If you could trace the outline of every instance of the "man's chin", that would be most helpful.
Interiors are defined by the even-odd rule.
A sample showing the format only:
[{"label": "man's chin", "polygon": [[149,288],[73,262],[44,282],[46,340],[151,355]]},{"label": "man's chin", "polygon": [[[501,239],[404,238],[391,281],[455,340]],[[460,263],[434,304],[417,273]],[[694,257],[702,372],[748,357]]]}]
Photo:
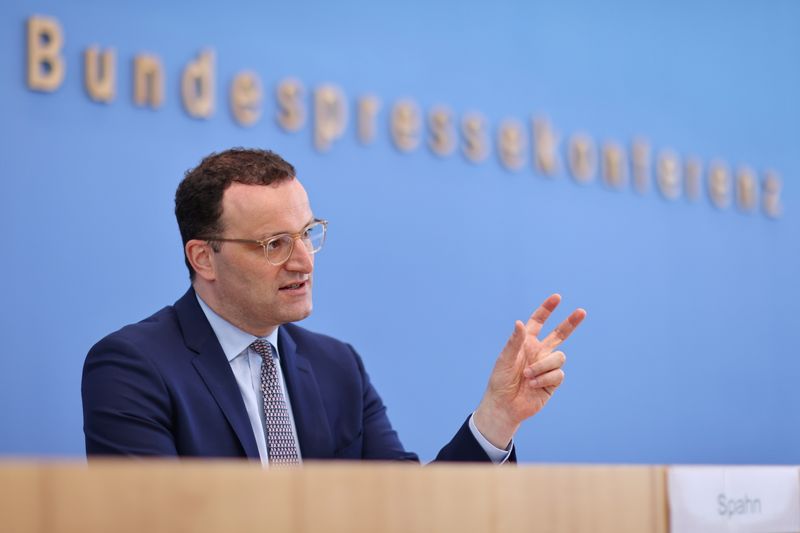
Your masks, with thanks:
[{"label": "man's chin", "polygon": [[307,318],[311,315],[312,311],[311,307],[310,306],[307,310],[300,315],[294,320],[292,321],[299,321],[303,320]]},{"label": "man's chin", "polygon": [[290,311],[286,313],[284,323],[293,322],[298,322],[303,320],[311,315],[312,311],[312,305],[309,303],[301,308],[289,310],[286,311]]}]

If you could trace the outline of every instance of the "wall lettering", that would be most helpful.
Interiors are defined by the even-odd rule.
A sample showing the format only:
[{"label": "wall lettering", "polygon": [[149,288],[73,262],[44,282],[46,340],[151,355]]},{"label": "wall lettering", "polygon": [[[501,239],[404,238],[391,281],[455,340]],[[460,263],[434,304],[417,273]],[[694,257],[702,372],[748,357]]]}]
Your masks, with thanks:
[{"label": "wall lettering", "polygon": [[[661,195],[668,200],[683,198],[696,203],[701,197],[704,186],[711,204],[721,210],[735,202],[738,213],[751,213],[758,210],[771,219],[782,215],[781,182],[776,171],[769,170],[760,174],[746,165],[739,166],[734,177],[724,161],[714,161],[704,170],[703,162],[696,155],[681,157],[676,151],[661,148],[654,162],[650,142],[642,137],[634,137],[627,151],[622,143],[612,139],[604,141],[600,150],[590,134],[578,132],[568,136],[564,144],[546,116],[535,115],[525,124],[513,118],[501,120],[491,141],[492,124],[481,113],[474,111],[459,115],[442,104],[424,110],[412,99],[398,100],[382,118],[381,100],[374,94],[364,94],[353,101],[356,137],[362,145],[376,142],[381,119],[388,122],[390,141],[399,152],[406,153],[416,150],[423,139],[433,155],[448,158],[458,147],[468,162],[481,163],[495,150],[500,166],[510,171],[520,171],[527,166],[538,176],[556,178],[564,165],[576,183],[589,184],[599,174],[601,183],[608,189],[620,191],[628,187],[640,194],[648,194],[652,181]],[[338,85],[321,83],[308,98],[302,82],[293,78],[283,78],[275,87],[275,121],[287,133],[298,132],[306,126],[307,106],[311,105],[313,143],[316,151],[329,151],[348,129],[351,101]],[[58,20],[52,17],[36,15],[27,18],[26,83],[29,90],[56,92],[64,82],[68,59],[64,55],[64,32]],[[216,69],[214,52],[209,47],[187,62],[179,76],[181,101],[188,116],[200,119],[213,117],[216,101]],[[114,48],[91,45],[83,51],[84,87],[90,100],[111,104],[117,93],[117,58]],[[167,75],[159,56],[152,53],[138,53],[132,57],[132,92],[134,106],[156,110],[164,104]],[[257,72],[244,70],[233,76],[227,95],[231,117],[239,126],[252,127],[258,123],[263,112],[264,97],[262,81]]]}]

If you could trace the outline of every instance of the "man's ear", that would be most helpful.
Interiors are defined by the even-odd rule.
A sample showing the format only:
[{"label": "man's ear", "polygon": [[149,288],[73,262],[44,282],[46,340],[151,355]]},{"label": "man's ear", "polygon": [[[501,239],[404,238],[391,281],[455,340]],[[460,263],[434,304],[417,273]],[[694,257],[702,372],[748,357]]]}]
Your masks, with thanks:
[{"label": "man's ear", "polygon": [[215,265],[212,256],[215,252],[211,249],[211,245],[206,241],[194,239],[188,241],[185,246],[185,253],[196,274],[207,281],[212,281],[216,278]]}]

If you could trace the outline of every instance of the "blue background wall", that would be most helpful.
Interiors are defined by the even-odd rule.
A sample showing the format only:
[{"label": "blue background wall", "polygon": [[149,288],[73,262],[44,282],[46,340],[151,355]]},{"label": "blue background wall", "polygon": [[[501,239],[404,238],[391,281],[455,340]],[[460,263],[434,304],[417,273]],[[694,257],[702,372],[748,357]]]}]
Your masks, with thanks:
[{"label": "blue background wall", "polygon": [[[237,145],[273,148],[295,164],[317,214],[330,220],[329,244],[317,258],[314,314],[304,325],[352,342],[363,356],[406,446],[430,460],[479,400],[490,368],[515,319],[522,319],[552,291],[565,295],[557,320],[579,305],[589,310],[588,320],[567,344],[567,380],[546,410],[525,425],[516,438],[523,461],[800,463],[800,357],[799,228],[800,4],[792,1],[748,2],[429,2],[147,2],[136,3],[15,1],[0,4],[0,163],[4,207],[0,212],[3,235],[0,382],[0,454],[80,456],[83,452],[79,387],[82,362],[88,348],[104,335],[177,299],[188,285],[171,199],[184,171],[209,152]],[[542,177],[529,166],[514,174],[503,169],[494,154],[477,166],[458,154],[440,160],[424,147],[402,155],[389,142],[387,108],[401,97],[412,97],[425,109],[442,102],[459,114],[478,109],[494,127],[504,118],[545,114],[563,137],[577,131],[625,143],[642,134],[657,148],[776,171],[784,178],[782,219],[713,208],[705,193],[698,202],[664,200],[652,186],[646,195],[575,183],[563,169],[555,180]],[[288,75],[301,80],[309,91],[324,81],[336,83],[351,100],[369,91],[383,99],[376,143],[364,147],[356,141],[353,123],[328,154],[314,152],[309,124],[298,133],[285,133],[275,124],[274,86]],[[34,93],[25,86],[25,20],[36,13],[58,18],[66,34],[67,78],[56,93]],[[180,70],[205,46],[216,49],[217,111],[209,121],[187,117],[178,98]],[[93,43],[117,48],[118,98],[107,106],[90,101],[82,86],[82,51]],[[157,112],[132,105],[130,60],[143,50],[161,55],[167,76],[165,105]],[[237,127],[227,108],[227,87],[241,69],[256,70],[265,84],[264,117],[252,128]]]}]

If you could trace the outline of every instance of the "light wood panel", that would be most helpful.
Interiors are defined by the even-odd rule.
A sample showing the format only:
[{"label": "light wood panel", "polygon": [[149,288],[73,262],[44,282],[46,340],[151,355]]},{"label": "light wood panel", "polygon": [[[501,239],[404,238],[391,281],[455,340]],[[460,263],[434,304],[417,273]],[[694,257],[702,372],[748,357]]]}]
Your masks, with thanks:
[{"label": "light wood panel", "polygon": [[0,514],[3,531],[42,533],[182,533],[280,531],[303,533],[310,532],[494,532],[539,531],[553,533],[585,531],[622,533],[665,532],[667,528],[665,475],[662,467],[548,466],[495,467],[484,465],[418,465],[359,463],[314,463],[295,470],[263,470],[259,465],[245,462],[152,460],[148,461],[94,461],[88,466],[82,463],[0,462]]}]

